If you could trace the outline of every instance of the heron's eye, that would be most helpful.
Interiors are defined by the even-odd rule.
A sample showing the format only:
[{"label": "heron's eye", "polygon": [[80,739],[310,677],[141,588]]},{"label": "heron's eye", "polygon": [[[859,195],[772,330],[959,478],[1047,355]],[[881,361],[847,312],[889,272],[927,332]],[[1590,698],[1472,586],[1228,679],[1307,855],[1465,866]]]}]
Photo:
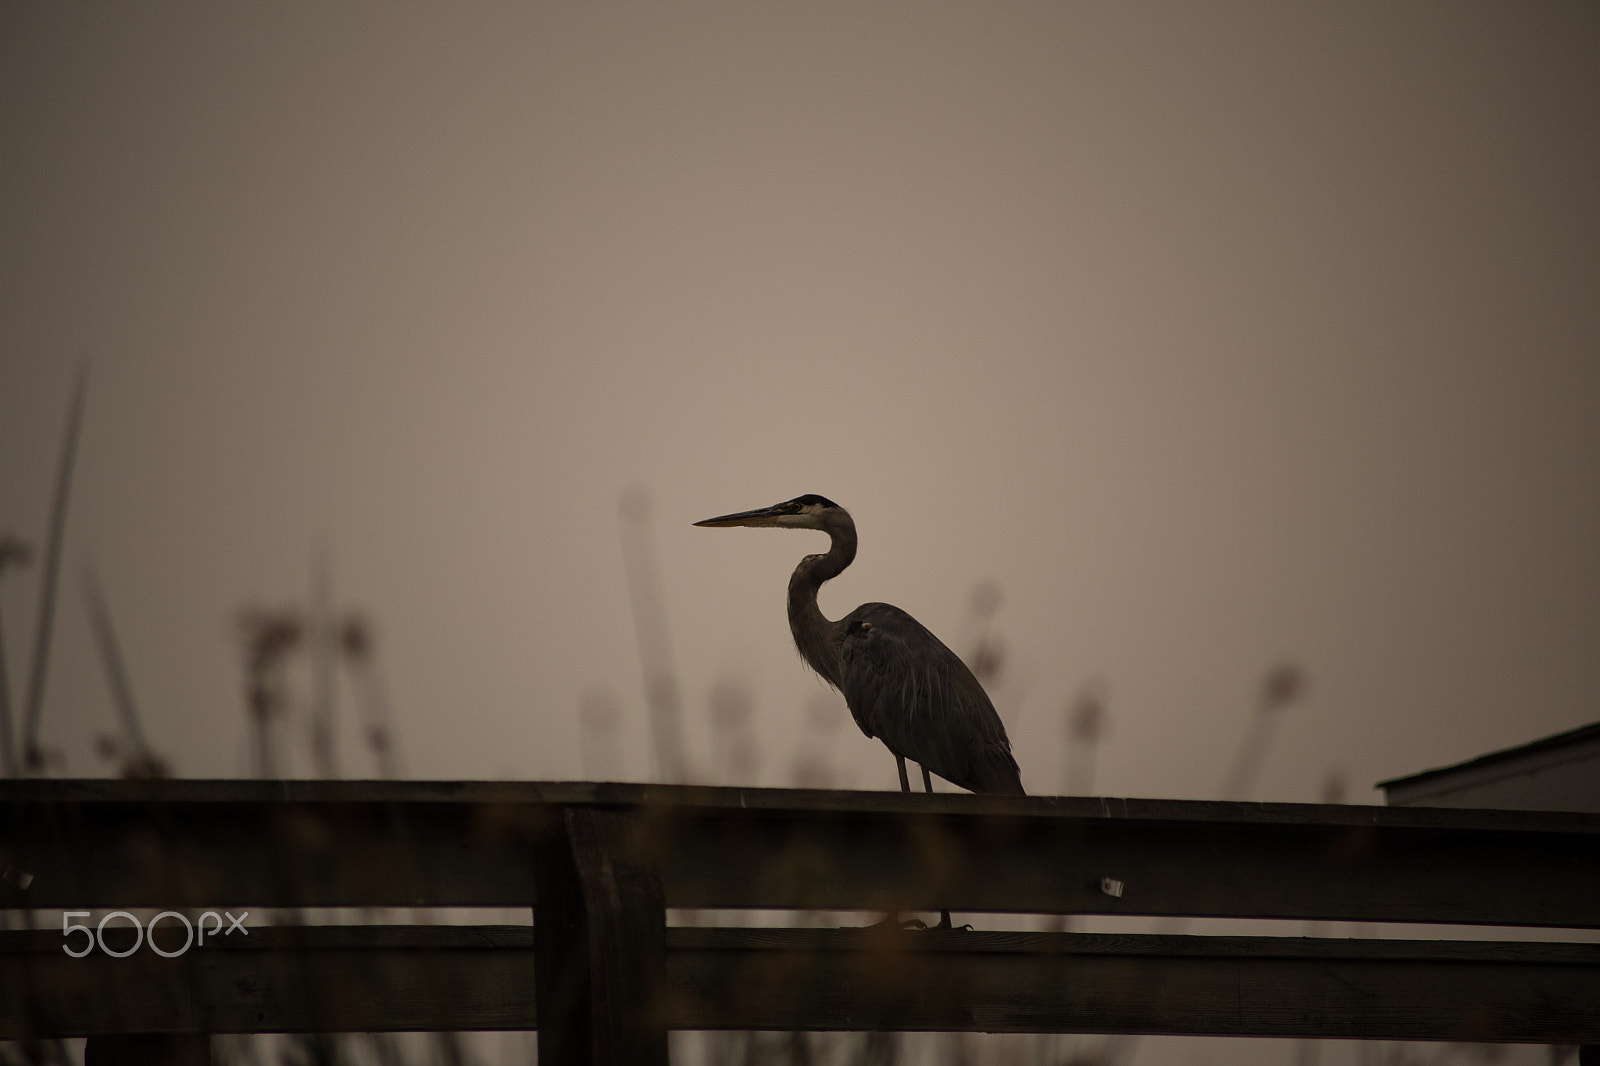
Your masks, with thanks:
[{"label": "heron's eye", "polygon": [[870,622],[862,622],[858,623],[858,631],[863,632],[863,633],[871,630],[872,626]]}]

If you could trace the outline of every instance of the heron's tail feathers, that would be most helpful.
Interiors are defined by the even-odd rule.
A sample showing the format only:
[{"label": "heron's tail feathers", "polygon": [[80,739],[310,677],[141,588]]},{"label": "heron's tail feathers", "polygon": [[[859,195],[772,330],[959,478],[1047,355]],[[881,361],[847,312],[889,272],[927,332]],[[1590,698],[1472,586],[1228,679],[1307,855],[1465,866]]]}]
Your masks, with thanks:
[{"label": "heron's tail feathers", "polygon": [[989,794],[1025,795],[1017,763],[1008,751],[992,751],[989,758],[977,763],[973,768],[973,783],[970,787],[973,792]]}]

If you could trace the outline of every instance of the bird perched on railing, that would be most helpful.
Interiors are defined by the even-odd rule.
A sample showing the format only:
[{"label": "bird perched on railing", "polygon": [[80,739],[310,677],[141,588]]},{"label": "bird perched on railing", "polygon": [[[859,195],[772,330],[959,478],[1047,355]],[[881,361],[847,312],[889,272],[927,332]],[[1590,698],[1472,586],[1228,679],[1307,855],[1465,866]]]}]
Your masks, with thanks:
[{"label": "bird perched on railing", "polygon": [[976,793],[1024,794],[1019,773],[1003,724],[979,681],[956,654],[905,611],[885,603],[865,603],[837,622],[823,617],[817,601],[819,587],[848,567],[856,555],[857,537],[853,519],[845,509],[820,495],[808,494],[770,507],[711,518],[694,524],[711,527],[742,526],[821,530],[832,540],[828,553],[805,556],[791,575],[788,593],[788,620],[800,654],[813,669],[842,693],[857,724],[868,737],[878,737],[896,757],[902,791],[910,791],[905,762],[908,757],[920,765],[926,790],[932,791],[929,772]]}]

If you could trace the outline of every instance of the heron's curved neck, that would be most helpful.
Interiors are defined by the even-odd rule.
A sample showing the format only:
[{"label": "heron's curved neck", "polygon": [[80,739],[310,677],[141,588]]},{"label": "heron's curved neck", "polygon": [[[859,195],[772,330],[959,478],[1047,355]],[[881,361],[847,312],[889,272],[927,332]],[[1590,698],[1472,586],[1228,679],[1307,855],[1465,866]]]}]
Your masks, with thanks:
[{"label": "heron's curved neck", "polygon": [[847,521],[828,530],[832,542],[828,553],[805,556],[792,574],[788,591],[788,612],[791,630],[800,654],[811,667],[837,688],[842,683],[838,644],[833,625],[821,614],[817,599],[819,587],[850,565],[856,555],[857,539],[853,523]]}]

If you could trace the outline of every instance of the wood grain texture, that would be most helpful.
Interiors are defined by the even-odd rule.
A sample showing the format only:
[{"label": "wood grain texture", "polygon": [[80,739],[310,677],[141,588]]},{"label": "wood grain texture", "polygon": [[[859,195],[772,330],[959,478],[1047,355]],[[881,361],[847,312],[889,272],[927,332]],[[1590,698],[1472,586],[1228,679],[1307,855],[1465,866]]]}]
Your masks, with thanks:
[{"label": "wood grain texture", "polygon": [[[40,909],[420,905],[536,906],[538,928],[268,928],[166,960],[145,949],[125,958],[64,956],[60,932],[0,933],[0,1038],[104,1034],[533,1028],[542,1017],[541,1053],[549,1063],[665,1063],[667,1028],[1084,1031],[1582,1043],[1600,1042],[1600,948],[1578,945],[835,930],[665,929],[664,907],[1000,911],[1329,919],[1600,928],[1600,814],[740,789],[571,783],[87,781],[0,781],[0,905]],[[1122,883],[1120,897],[1100,891],[1106,877]]]},{"label": "wood grain texture", "polygon": [[[0,781],[0,865],[34,875],[28,889],[0,878],[0,905],[37,907],[194,906],[526,905],[536,897],[534,847],[571,808],[622,811],[649,827],[668,906],[995,911],[1213,916],[1600,927],[1600,815],[1372,807],[542,783],[101,781]],[[1103,876],[1124,882],[1121,898],[1099,891]]]},{"label": "wood grain texture", "polygon": [[[663,1022],[669,1028],[790,1029],[911,1029],[1025,1032],[1109,1032],[1567,1043],[1600,1043],[1600,945],[1575,944],[827,929],[672,928],[665,931]],[[125,959],[65,957],[59,934],[45,931],[0,933],[0,1038],[101,1033],[536,1029],[535,938],[531,927],[401,927],[272,928],[167,961],[144,950]]]},{"label": "wood grain texture", "polygon": [[542,840],[536,853],[540,916],[535,931],[538,1012],[540,1061],[557,1066],[666,1066],[668,1060],[663,998],[665,986],[665,909],[659,876],[641,834],[641,821],[620,812],[579,807],[567,809],[559,828]]}]

